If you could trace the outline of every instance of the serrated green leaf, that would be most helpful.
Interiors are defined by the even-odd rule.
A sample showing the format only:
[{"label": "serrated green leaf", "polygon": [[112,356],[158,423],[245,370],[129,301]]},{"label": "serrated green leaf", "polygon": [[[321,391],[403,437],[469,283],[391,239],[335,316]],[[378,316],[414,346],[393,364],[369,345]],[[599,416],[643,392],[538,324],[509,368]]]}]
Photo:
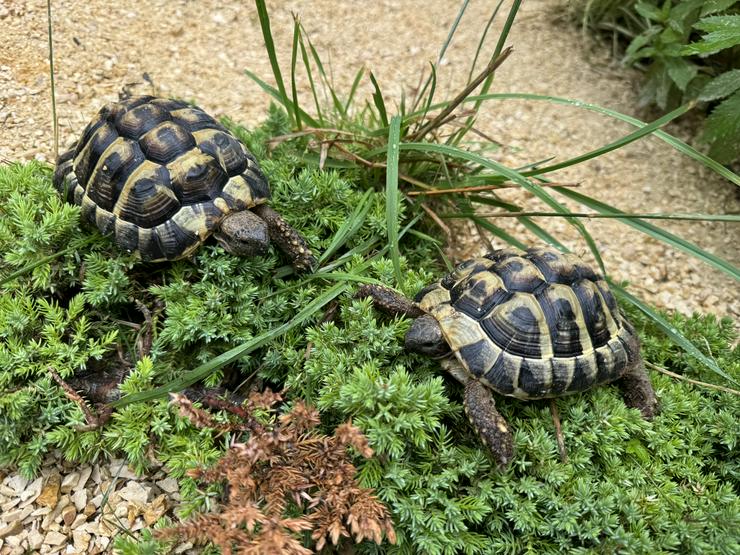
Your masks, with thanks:
[{"label": "serrated green leaf", "polygon": [[700,140],[710,145],[709,155],[720,162],[728,163],[740,156],[740,91],[736,91],[733,95],[726,99],[714,109],[705,122],[705,127]]},{"label": "serrated green leaf", "polygon": [[667,57],[669,58],[665,58],[665,64],[668,74],[672,80],[681,91],[685,91],[689,83],[697,74],[698,70],[697,66],[681,58]]},{"label": "serrated green leaf", "polygon": [[704,18],[694,25],[694,28],[706,32],[701,42],[690,44],[681,49],[681,55],[693,55],[706,56],[740,44],[740,15],[728,15],[724,16],[713,16]]},{"label": "serrated green leaf", "polygon": [[735,69],[724,73],[713,79],[706,84],[699,95],[697,100],[706,101],[710,101],[719,99],[730,95],[740,88],[740,69]]},{"label": "serrated green leaf", "polygon": [[723,11],[733,6],[738,0],[704,0],[704,1],[700,15],[702,17],[719,12]]},{"label": "serrated green leaf", "polygon": [[648,2],[641,0],[635,4],[634,8],[637,13],[641,16],[649,20],[657,22],[664,22],[666,15],[658,7]]}]

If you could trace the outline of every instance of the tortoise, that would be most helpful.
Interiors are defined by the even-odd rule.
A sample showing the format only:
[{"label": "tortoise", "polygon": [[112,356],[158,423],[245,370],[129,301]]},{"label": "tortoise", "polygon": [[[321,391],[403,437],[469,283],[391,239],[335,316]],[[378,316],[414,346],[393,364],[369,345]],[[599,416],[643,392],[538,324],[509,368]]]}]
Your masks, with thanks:
[{"label": "tortoise", "polygon": [[416,318],[405,335],[405,349],[443,359],[443,367],[464,385],[464,406],[471,422],[500,465],[507,465],[514,456],[513,440],[509,425],[496,409],[492,392],[525,400],[549,398],[578,392],[616,380],[621,387],[626,405],[640,410],[645,419],[651,419],[657,411],[656,398],[640,354],[640,342],[634,328],[620,311],[606,281],[575,255],[562,253],[548,248],[531,248],[525,251],[507,248],[462,262],[448,275],[421,290],[412,302],[390,289],[375,285],[364,285],[357,292],[358,297],[371,297],[376,307],[388,313]]},{"label": "tortoise", "polygon": [[156,262],[181,259],[190,256],[211,234],[230,253],[242,256],[264,255],[271,240],[288,256],[297,271],[311,270],[315,261],[303,237],[266,204],[270,197],[268,182],[254,157],[235,136],[201,109],[181,101],[149,96],[137,96],[104,106],[86,127],[81,137],[71,149],[60,156],[54,174],[54,184],[67,201],[81,206],[83,217],[105,234],[113,236],[118,247],[147,261]]}]

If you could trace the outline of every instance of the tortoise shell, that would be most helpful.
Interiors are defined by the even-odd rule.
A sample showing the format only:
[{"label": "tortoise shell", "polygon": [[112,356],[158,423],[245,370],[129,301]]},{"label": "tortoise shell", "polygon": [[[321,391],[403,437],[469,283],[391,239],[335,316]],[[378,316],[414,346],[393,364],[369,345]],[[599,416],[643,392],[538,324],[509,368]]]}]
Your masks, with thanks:
[{"label": "tortoise shell", "polygon": [[524,399],[544,398],[582,391],[596,385],[618,379],[639,357],[639,342],[632,327],[620,312],[606,282],[578,257],[544,248],[533,248],[524,252],[508,249],[499,250],[462,263],[452,273],[421,291],[416,299],[421,309],[434,317],[439,323],[446,341],[466,370],[499,393]]},{"label": "tortoise shell", "polygon": [[144,96],[106,105],[87,126],[75,147],[60,157],[54,177],[55,186],[69,201],[81,206],[83,217],[105,234],[112,234],[118,246],[149,261],[173,260],[188,256],[213,232],[228,213],[248,209],[270,199],[269,186],[256,160],[232,134],[201,109],[180,101]]}]

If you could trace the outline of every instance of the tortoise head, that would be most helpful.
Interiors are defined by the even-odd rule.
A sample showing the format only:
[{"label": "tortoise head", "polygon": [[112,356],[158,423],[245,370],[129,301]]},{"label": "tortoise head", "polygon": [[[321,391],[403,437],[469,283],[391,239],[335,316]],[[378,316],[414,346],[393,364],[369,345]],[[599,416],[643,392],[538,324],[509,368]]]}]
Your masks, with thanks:
[{"label": "tortoise head", "polygon": [[405,346],[407,350],[433,357],[441,357],[449,354],[450,348],[444,337],[440,326],[435,318],[428,314],[424,314],[416,319],[407,332],[405,338]]},{"label": "tortoise head", "polygon": [[219,230],[213,235],[228,253],[238,256],[256,256],[263,255],[267,252],[270,241],[267,223],[249,209],[230,213],[222,220]]}]

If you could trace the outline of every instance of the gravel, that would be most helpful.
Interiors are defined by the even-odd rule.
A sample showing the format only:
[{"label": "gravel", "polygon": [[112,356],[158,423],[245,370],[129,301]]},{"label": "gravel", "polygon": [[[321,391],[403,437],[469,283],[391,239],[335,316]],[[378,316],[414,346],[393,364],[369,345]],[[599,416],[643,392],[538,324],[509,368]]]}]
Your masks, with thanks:
[{"label": "gravel", "polygon": [[[46,458],[38,477],[32,482],[15,473],[0,476],[0,555],[20,555],[28,553],[52,554],[56,553],[97,554],[111,552],[114,536],[123,533],[134,533],[152,525],[164,515],[175,519],[173,511],[180,499],[176,480],[166,476],[163,469],[154,467],[146,477],[139,477],[121,460],[114,459],[103,464],[74,466],[60,461],[60,453],[54,453]],[[192,544],[184,543],[174,547],[175,553],[195,553]]]}]

